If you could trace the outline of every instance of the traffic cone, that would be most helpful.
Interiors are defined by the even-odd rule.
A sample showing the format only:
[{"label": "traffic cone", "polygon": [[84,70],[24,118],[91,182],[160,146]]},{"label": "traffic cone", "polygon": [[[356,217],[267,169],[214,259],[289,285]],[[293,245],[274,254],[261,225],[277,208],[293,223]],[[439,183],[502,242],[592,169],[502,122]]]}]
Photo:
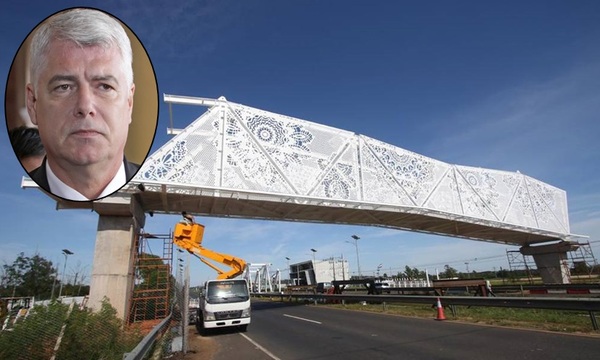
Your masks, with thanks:
[{"label": "traffic cone", "polygon": [[437,310],[437,316],[435,320],[442,321],[442,320],[446,320],[446,317],[445,317],[443,308],[441,304],[440,298],[437,298],[437,306],[436,304]]}]

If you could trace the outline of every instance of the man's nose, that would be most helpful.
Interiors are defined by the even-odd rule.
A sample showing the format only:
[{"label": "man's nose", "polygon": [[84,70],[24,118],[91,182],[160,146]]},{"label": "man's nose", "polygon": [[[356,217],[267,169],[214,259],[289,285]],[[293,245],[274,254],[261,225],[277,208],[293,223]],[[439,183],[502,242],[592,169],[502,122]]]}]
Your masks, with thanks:
[{"label": "man's nose", "polygon": [[74,110],[75,114],[74,115],[79,118],[83,118],[95,115],[94,95],[92,90],[89,86],[81,85],[78,89],[76,97],[76,102]]}]

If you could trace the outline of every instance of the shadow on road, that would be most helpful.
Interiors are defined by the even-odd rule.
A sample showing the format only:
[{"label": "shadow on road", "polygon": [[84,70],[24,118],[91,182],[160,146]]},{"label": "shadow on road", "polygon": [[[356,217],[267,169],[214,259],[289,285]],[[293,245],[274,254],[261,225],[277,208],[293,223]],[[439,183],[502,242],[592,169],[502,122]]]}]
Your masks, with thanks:
[{"label": "shadow on road", "polygon": [[304,306],[311,303],[310,301],[288,301],[290,302],[271,301],[264,299],[257,299],[253,298],[251,302],[252,311],[257,311],[275,309],[280,308],[300,306]]}]

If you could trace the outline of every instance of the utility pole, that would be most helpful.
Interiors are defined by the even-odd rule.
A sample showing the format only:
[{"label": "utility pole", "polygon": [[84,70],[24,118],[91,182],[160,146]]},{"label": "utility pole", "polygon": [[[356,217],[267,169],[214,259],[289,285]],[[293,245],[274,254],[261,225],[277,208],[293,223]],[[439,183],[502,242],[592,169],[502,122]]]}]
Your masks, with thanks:
[{"label": "utility pole", "polygon": [[341,254],[342,270],[342,277],[345,282],[345,272],[344,259],[343,254]]},{"label": "utility pole", "polygon": [[331,258],[332,262],[333,278],[334,282],[336,279],[336,270],[335,263],[336,259],[332,256]]}]

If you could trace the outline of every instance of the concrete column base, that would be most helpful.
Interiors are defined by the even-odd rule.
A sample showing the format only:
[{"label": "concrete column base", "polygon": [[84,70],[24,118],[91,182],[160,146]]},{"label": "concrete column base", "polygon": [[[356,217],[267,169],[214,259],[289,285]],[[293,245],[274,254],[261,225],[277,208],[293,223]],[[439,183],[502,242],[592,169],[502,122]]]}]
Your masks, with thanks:
[{"label": "concrete column base", "polygon": [[124,320],[128,317],[129,308],[134,282],[133,263],[135,242],[139,229],[135,224],[133,217],[100,215],[99,218],[89,296],[88,305],[94,312],[100,310],[102,302],[105,298],[116,310],[118,317]]},{"label": "concrete column base", "polygon": [[567,259],[567,252],[577,250],[580,245],[566,241],[549,245],[529,246],[525,246],[520,248],[521,255],[532,255],[542,278],[542,281],[546,284],[566,284],[570,283],[570,271]]}]

